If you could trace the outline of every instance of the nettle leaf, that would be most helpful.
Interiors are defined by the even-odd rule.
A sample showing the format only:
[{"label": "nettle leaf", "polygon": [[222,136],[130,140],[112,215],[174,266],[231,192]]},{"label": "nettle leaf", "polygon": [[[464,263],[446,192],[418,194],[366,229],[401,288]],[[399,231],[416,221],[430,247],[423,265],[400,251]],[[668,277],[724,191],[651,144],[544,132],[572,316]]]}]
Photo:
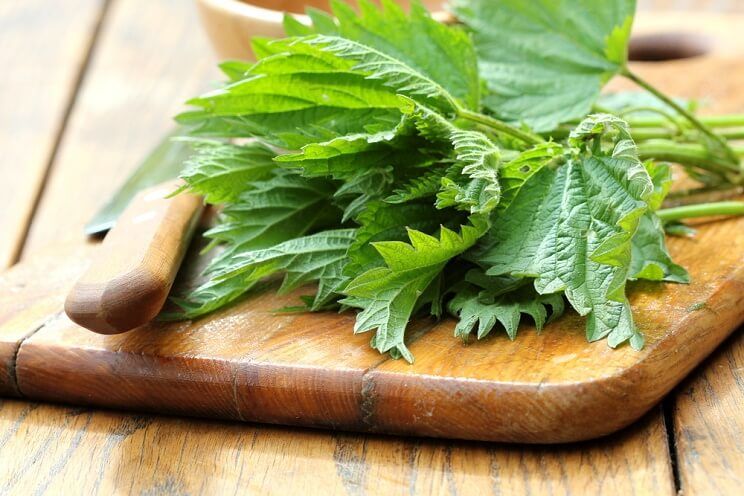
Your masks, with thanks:
[{"label": "nettle leaf", "polygon": [[333,196],[337,204],[343,205],[344,211],[342,222],[359,217],[369,204],[382,198],[391,188],[394,181],[393,167],[390,166],[386,167],[375,168],[359,173],[352,177],[339,187]]},{"label": "nettle leaf", "polygon": [[284,167],[301,168],[303,175],[307,177],[332,177],[336,179],[351,179],[365,171],[387,167],[402,168],[420,166],[432,161],[427,155],[418,150],[418,144],[415,136],[402,136],[407,134],[405,122],[401,122],[393,128],[369,133],[360,133],[338,137],[326,142],[308,144],[298,153],[291,153],[278,156],[275,160]]},{"label": "nettle leaf", "polygon": [[446,177],[442,177],[442,192],[438,194],[437,208],[444,208],[452,206],[466,210],[474,214],[491,212],[498,204],[501,197],[501,190],[499,178],[499,168],[501,161],[500,150],[482,132],[459,130],[453,132],[450,137],[458,162],[462,163],[461,175],[469,179],[465,181]]},{"label": "nettle leaf", "polygon": [[[338,112],[357,109],[397,109],[399,105],[398,97],[388,89],[358,73],[334,70],[330,72],[300,72],[257,74],[191,100],[187,103],[203,108],[214,116],[225,115],[244,116],[282,113],[286,116],[320,107],[333,108]],[[278,55],[291,62],[294,58]]]},{"label": "nettle leaf", "polygon": [[487,213],[494,209],[499,204],[501,192],[499,177],[499,169],[501,162],[501,154],[499,148],[487,137],[482,132],[460,129],[440,114],[426,107],[402,97],[404,103],[403,111],[413,119],[420,133],[429,140],[449,143],[452,147],[455,162],[460,168],[460,174],[441,177],[441,191],[438,195],[437,208],[456,207],[474,214]]},{"label": "nettle leaf", "polygon": [[325,34],[334,35],[338,34],[338,26],[335,19],[327,13],[316,8],[308,7],[305,12],[311,21],[310,25],[303,23],[294,16],[290,14],[285,14],[284,19],[284,26],[285,34],[290,37],[305,36],[313,34]]},{"label": "nettle leaf", "polygon": [[515,158],[509,161],[502,166],[500,171],[501,197],[498,207],[499,210],[504,210],[510,205],[524,184],[544,167],[554,163],[557,165],[564,160],[564,147],[556,143],[548,142],[536,146],[521,153]]},{"label": "nettle leaf", "polygon": [[[477,328],[476,339],[483,339],[489,334],[499,322],[511,340],[515,339],[518,328],[523,315],[530,316],[533,320],[539,333],[546,323],[553,320],[563,314],[565,307],[562,295],[558,294],[539,295],[532,286],[525,286],[503,294],[495,294],[487,290],[483,290],[471,285],[467,285],[458,291],[448,305],[449,312],[459,319],[455,329],[455,336],[465,339]],[[548,320],[548,311],[546,307],[550,307],[550,317]]]},{"label": "nettle leaf", "polygon": [[375,267],[384,266],[384,260],[374,246],[376,242],[391,241],[403,241],[407,239],[408,229],[426,233],[432,233],[439,229],[441,225],[450,223],[459,225],[462,221],[467,220],[459,216],[432,209],[431,203],[416,201],[407,202],[403,204],[390,204],[377,201],[368,204],[356,219],[359,226],[357,231],[356,240],[349,250],[349,256],[350,262],[346,269],[347,274],[354,276]]},{"label": "nettle leaf", "polygon": [[450,260],[472,247],[487,231],[489,223],[483,218],[473,216],[471,220],[472,225],[463,226],[460,234],[443,227],[439,239],[415,230],[408,229],[410,244],[397,241],[380,242],[374,245],[387,266],[373,269],[358,276],[349,283],[344,292],[347,296],[341,303],[361,309],[356,321],[355,332],[377,331],[370,344],[382,353],[394,350],[411,363],[414,358],[404,344],[405,330],[421,297]]},{"label": "nettle leaf", "polygon": [[468,35],[460,28],[448,26],[434,20],[418,0],[411,2],[410,15],[406,15],[402,8],[391,0],[383,0],[381,9],[368,0],[360,0],[358,14],[348,5],[339,1],[332,1],[332,10],[338,20],[339,36],[354,43],[348,44],[337,39],[328,44],[328,48],[338,55],[359,61],[357,68],[385,81],[403,94],[424,96],[445,100],[454,97],[466,107],[475,110],[479,109],[480,83],[475,49]]},{"label": "nettle leaf", "polygon": [[668,252],[665,241],[664,228],[659,218],[655,214],[648,212],[641,218],[638,229],[632,241],[632,248],[631,263],[629,273],[629,279],[633,280],[640,279],[681,283],[690,283],[690,276],[684,268],[673,262]]},{"label": "nettle leaf", "polygon": [[285,276],[279,292],[286,293],[311,282],[318,282],[318,289],[308,309],[315,311],[323,308],[337,298],[340,291],[349,280],[342,273],[347,251],[355,237],[355,229],[346,229],[320,232],[309,236],[296,238],[266,249],[250,251],[232,257],[231,263],[213,276],[211,280],[192,291],[186,298],[176,299],[186,318],[192,318],[209,313],[239,298],[262,280],[277,273],[284,272]]},{"label": "nettle leaf", "polygon": [[249,62],[236,60],[228,60],[219,64],[219,69],[228,77],[229,81],[237,81],[245,77],[248,73],[253,65]]},{"label": "nettle leaf", "polygon": [[502,119],[515,122],[525,122],[538,131],[552,130],[560,123],[583,118],[599,96],[601,87],[624,68],[627,60],[627,46],[636,5],[635,0],[486,0],[453,0],[455,14],[474,32],[474,40],[479,57],[481,74],[491,91],[483,97],[485,106]]},{"label": "nettle leaf", "polygon": [[340,134],[365,133],[370,127],[381,126],[395,127],[400,120],[399,100],[395,92],[383,85],[351,70],[352,63],[308,45],[294,42],[290,39],[273,42],[258,40],[254,43],[256,52],[266,56],[251,67],[245,77],[224,87],[189,101],[191,105],[202,108],[179,115],[178,121],[186,125],[199,126],[196,134],[227,137],[259,136],[279,146],[298,148],[309,143],[331,139]]},{"label": "nettle leaf", "polygon": [[330,202],[334,189],[332,184],[326,180],[309,179],[283,171],[276,171],[274,177],[268,180],[252,183],[253,189],[246,191],[233,203],[227,205],[222,213],[218,224],[204,234],[216,242],[227,244],[227,249],[211,263],[209,272],[219,272],[232,263],[235,255],[243,252],[271,247],[287,240],[304,235],[312,229],[332,225],[340,219],[340,211]]},{"label": "nettle leaf", "polygon": [[356,229],[341,229],[325,231],[311,235],[290,240],[268,249],[252,251],[238,255],[234,258],[235,265],[228,272],[216,276],[217,280],[241,276],[245,282],[254,282],[278,272],[284,272],[285,276],[279,293],[286,293],[311,282],[318,281],[318,289],[310,310],[317,310],[324,307],[338,296],[341,290],[348,282],[348,278],[343,275],[343,269],[346,263],[348,250],[355,239]]},{"label": "nettle leaf", "polygon": [[587,337],[591,342],[608,336],[608,344],[613,347],[629,339],[634,347],[642,345],[642,339],[635,327],[625,292],[625,285],[631,262],[631,240],[648,208],[647,200],[653,194],[653,185],[648,173],[632,151],[619,124],[608,120],[615,129],[620,128],[620,136],[609,151],[597,148],[597,141],[603,136],[592,134],[602,125],[599,118],[594,118],[582,125],[572,138],[574,144],[586,140],[592,149],[584,148],[569,157],[566,164],[557,169],[543,168],[526,181],[510,205],[494,221],[490,242],[491,246],[478,255],[478,262],[488,269],[488,275],[509,275],[535,278],[535,287],[540,294],[549,294],[563,291],[571,304],[581,315],[588,315]]},{"label": "nettle leaf", "polygon": [[385,198],[385,202],[395,204],[399,204],[434,196],[441,190],[442,179],[446,177],[453,179],[459,175],[461,168],[450,163],[443,163],[441,164],[436,164],[419,175],[400,182],[391,195]]},{"label": "nettle leaf", "polygon": [[641,218],[638,229],[632,241],[631,267],[629,272],[631,280],[640,279],[681,283],[689,283],[690,277],[688,273],[684,268],[673,262],[666,247],[664,225],[654,212],[660,208],[671,187],[672,179],[672,173],[670,168],[667,164],[648,162],[645,165],[653,182],[654,190],[647,200],[649,204],[649,211]]},{"label": "nettle leaf", "polygon": [[195,154],[186,160],[180,176],[186,183],[185,189],[204,196],[207,203],[218,204],[235,201],[240,194],[250,188],[254,182],[267,179],[272,175],[272,171],[277,167],[273,160],[275,152],[260,142],[254,142],[243,145],[236,145],[218,141],[198,139],[187,140],[195,150]]}]

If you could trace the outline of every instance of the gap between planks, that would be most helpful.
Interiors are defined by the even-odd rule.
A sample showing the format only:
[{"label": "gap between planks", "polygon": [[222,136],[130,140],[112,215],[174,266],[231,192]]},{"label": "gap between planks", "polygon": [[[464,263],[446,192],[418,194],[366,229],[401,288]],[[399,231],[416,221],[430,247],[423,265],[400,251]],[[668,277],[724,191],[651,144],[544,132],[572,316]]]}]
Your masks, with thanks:
[{"label": "gap between planks", "polygon": [[[105,24],[106,16],[114,0],[102,0],[93,26],[83,52],[82,62],[74,77],[61,117],[56,128],[52,146],[36,188],[30,201],[30,208],[26,211],[23,230],[15,242],[15,246],[9,261],[11,266],[19,262],[31,228],[32,223],[45,190],[47,181],[50,176],[71,115],[77,101],[79,93],[93,57],[98,40]],[[59,317],[59,314],[55,314],[40,325],[30,331],[20,339],[14,351],[9,370],[12,382],[12,386],[20,397],[24,397],[19,388],[16,366],[19,353],[26,340],[42,329],[52,321]]]},{"label": "gap between planks", "polygon": [[26,213],[24,221],[24,228],[15,243],[15,247],[10,258],[10,266],[19,262],[25,244],[29,234],[32,223],[45,190],[47,180],[50,176],[63,137],[71,114],[77,100],[78,95],[91,61],[99,35],[102,29],[110,4],[115,0],[103,0],[84,50],[81,65],[76,73],[70,90],[66,98],[67,102],[57,125],[51,150],[44,166],[41,177],[30,201],[30,207]]}]

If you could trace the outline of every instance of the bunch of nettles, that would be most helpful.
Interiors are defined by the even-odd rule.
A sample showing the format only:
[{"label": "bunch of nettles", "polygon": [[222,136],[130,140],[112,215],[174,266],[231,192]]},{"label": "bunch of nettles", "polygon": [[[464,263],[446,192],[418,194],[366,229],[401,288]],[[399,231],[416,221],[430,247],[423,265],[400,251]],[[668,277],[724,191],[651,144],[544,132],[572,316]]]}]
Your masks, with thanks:
[{"label": "bunch of nettles", "polygon": [[[668,256],[659,209],[671,185],[670,160],[680,164],[708,189],[741,184],[742,170],[737,152],[682,103],[665,96],[630,71],[627,64],[628,42],[635,9],[634,0],[456,0],[450,7],[462,24],[450,26],[435,21],[418,1],[406,12],[389,0],[380,7],[362,0],[356,9],[334,1],[331,14],[309,10],[310,26],[287,16],[285,39],[252,41],[257,63],[227,62],[221,66],[229,81],[217,90],[189,101],[194,108],[178,118],[190,127],[195,153],[181,174],[189,189],[222,208],[219,220],[205,235],[223,247],[206,270],[208,281],[178,301],[186,318],[198,317],[233,302],[264,278],[283,272],[281,293],[314,282],[318,292],[304,300],[307,310],[358,309],[355,332],[373,332],[372,347],[413,361],[405,342],[405,330],[415,316],[428,313],[438,318],[447,312],[457,319],[456,336],[484,338],[497,327],[514,339],[522,315],[530,315],[539,329],[564,311],[565,301],[585,319],[588,340],[606,339],[612,348],[626,342],[637,349],[644,344],[626,297],[626,282],[637,279],[685,283],[689,275]],[[600,98],[601,87],[615,75],[628,76],[644,88],[649,110],[638,121],[638,129],[652,136],[636,139],[636,125],[620,118],[633,112],[633,104]]]}]

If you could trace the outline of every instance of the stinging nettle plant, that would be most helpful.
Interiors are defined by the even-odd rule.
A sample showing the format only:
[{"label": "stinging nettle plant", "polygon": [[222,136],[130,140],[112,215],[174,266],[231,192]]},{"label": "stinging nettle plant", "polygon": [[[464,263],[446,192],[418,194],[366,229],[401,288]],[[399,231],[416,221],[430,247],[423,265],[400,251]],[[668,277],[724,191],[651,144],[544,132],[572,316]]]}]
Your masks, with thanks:
[{"label": "stinging nettle plant", "polygon": [[[255,63],[227,62],[221,66],[229,81],[219,89],[188,101],[193,108],[177,118],[188,126],[195,151],[182,172],[187,188],[222,208],[218,222],[205,235],[222,248],[206,268],[207,283],[176,299],[182,310],[177,318],[194,318],[228,305],[270,275],[285,274],[280,293],[317,282],[316,295],[304,298],[303,310],[357,310],[355,332],[373,332],[372,347],[414,361],[405,344],[405,330],[414,316],[451,314],[457,319],[456,336],[482,338],[500,327],[513,339],[523,314],[531,317],[538,329],[564,312],[565,302],[586,318],[587,339],[640,347],[644,344],[626,297],[626,282],[638,279],[686,283],[688,273],[669,258],[664,241],[664,228],[685,229],[677,222],[687,216],[741,212],[740,203],[698,205],[660,211],[671,184],[670,162],[680,163],[704,190],[734,188],[744,184],[740,153],[684,103],[666,96],[632,72],[627,63],[628,41],[635,10],[634,0],[455,0],[450,7],[463,24],[450,27],[434,21],[418,1],[406,12],[389,0],[380,6],[361,0],[356,11],[342,2],[333,2],[332,15],[309,9],[310,26],[286,17],[286,39],[254,39]],[[632,79],[646,92],[619,101],[600,97],[601,87],[617,74]]]}]

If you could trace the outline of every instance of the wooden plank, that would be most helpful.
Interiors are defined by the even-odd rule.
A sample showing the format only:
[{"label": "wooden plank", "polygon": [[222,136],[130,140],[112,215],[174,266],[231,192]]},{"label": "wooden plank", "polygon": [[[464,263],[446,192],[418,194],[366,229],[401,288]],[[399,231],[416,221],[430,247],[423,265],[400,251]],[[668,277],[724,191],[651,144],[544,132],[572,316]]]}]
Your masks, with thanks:
[{"label": "wooden plank", "polygon": [[[744,470],[744,418],[741,413],[744,406],[744,335],[740,330],[737,335],[728,340],[721,349],[684,383],[670,399],[677,464],[682,494],[740,494]],[[693,60],[672,62],[672,66],[686,77],[671,81],[664,77],[662,71],[648,63],[640,68],[661,87],[682,95],[705,95],[707,110],[713,112],[744,112],[744,94],[740,90],[744,75],[741,59],[734,54],[744,46],[744,32],[731,26],[742,26],[742,16],[735,16],[728,22],[714,19],[710,16],[700,15],[697,20],[680,13],[659,20],[665,30],[684,30],[692,32],[699,26],[698,21],[721,35],[721,53],[715,71],[698,71]],[[641,29],[650,30],[655,28],[642,21]],[[725,74],[727,77],[715,77],[714,74]],[[736,246],[728,243],[722,246]]]},{"label": "wooden plank", "polygon": [[0,107],[2,114],[0,121],[0,182],[3,186],[3,207],[0,212],[0,268],[7,267],[15,261],[29,222],[32,211],[65,118],[69,103],[74,96],[77,81],[86,58],[95,28],[102,12],[103,0],[76,0],[50,3],[42,0],[0,2],[0,67],[4,68],[0,82]]},{"label": "wooden plank", "polygon": [[[68,107],[75,94],[77,83],[102,11],[103,2],[99,0],[77,0],[51,4],[42,0],[22,1],[8,1],[0,3],[0,67],[4,68],[0,83],[0,150],[0,182],[3,186],[3,207],[0,211],[0,270],[16,262],[19,248],[23,242],[34,206],[66,117]],[[32,327],[41,325],[25,312],[19,321],[9,321],[8,306],[0,303],[0,395],[16,394],[14,375],[15,356],[21,341]],[[48,307],[34,305],[35,313],[49,312]],[[9,284],[13,286],[24,283],[22,277]]]},{"label": "wooden plank", "polygon": [[598,443],[531,449],[480,443],[463,443],[440,440],[419,440],[368,435],[332,434],[317,431],[159,417],[135,416],[6,401],[0,407],[0,442],[0,491],[4,494],[57,494],[71,489],[82,494],[312,494],[335,495],[388,494],[392,495],[549,494],[573,495],[596,494],[675,494],[664,445],[665,433],[656,416],[647,418],[632,429]]},{"label": "wooden plank", "polygon": [[681,386],[673,398],[674,437],[676,441],[676,452],[682,493],[687,494],[740,494],[744,471],[744,370],[744,333],[739,332],[696,373]]},{"label": "wooden plank", "polygon": [[[84,266],[86,259],[83,255],[87,250],[79,248],[71,251],[71,256],[62,263],[58,253],[51,256],[39,256],[34,269],[30,271],[28,266],[20,265],[0,275],[0,396],[17,396],[16,371],[16,357],[21,342],[44,325],[54,316],[62,312],[64,299],[64,288],[69,288]],[[23,302],[18,302],[17,295],[22,292],[30,297]],[[40,270],[44,275],[40,277]]]},{"label": "wooden plank", "polygon": [[83,226],[103,203],[107,201],[152,147],[156,145],[172,126],[172,116],[182,110],[184,100],[207,89],[210,81],[218,79],[216,61],[203,36],[193,5],[179,0],[128,0],[113,2],[90,65],[89,74],[83,83],[54,164],[23,252],[24,258],[52,244],[84,241]]}]

